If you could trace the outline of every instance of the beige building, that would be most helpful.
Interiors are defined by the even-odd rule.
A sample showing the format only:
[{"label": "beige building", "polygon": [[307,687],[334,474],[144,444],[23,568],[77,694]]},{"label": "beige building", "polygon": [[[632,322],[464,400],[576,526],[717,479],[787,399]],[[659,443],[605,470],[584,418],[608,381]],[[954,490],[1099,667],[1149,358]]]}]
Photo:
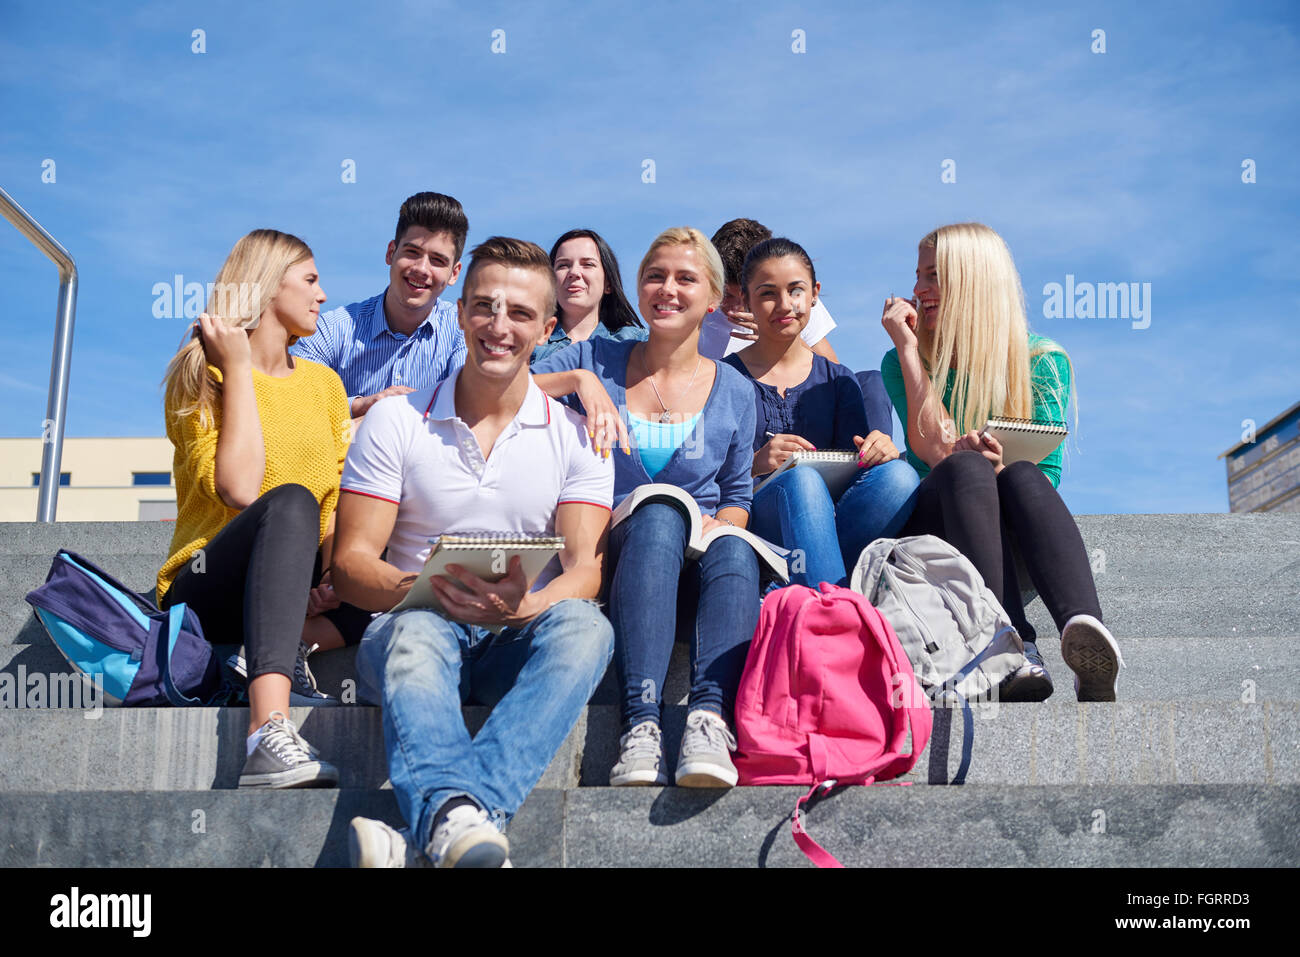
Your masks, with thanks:
[{"label": "beige building", "polygon": [[[176,516],[176,491],[172,475],[173,447],[167,437],[129,438],[65,438],[62,451],[61,476],[56,515],[57,521],[109,521],[174,520]],[[40,438],[0,438],[0,522],[32,522],[37,520],[38,484],[43,447]]]}]

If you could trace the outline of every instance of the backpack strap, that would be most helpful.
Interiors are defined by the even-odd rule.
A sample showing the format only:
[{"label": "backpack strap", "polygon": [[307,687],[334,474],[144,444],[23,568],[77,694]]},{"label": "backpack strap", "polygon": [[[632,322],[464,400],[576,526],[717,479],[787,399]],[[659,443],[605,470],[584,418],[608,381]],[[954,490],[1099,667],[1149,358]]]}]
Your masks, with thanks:
[{"label": "backpack strap", "polygon": [[171,660],[175,651],[186,611],[186,604],[182,602],[171,606],[167,613],[167,650],[165,658],[160,669],[164,690],[171,704],[177,707],[202,705],[203,703],[199,698],[186,696],[175,684],[171,671]]},{"label": "backpack strap", "polygon": [[956,691],[957,685],[969,675],[994,648],[994,642],[990,641],[988,645],[959,671],[940,687],[941,696],[952,694],[961,701],[963,712],[963,729],[962,752],[959,767],[950,784],[963,785],[972,759],[974,731],[974,716],[968,700],[965,696]]},{"label": "backpack strap", "polygon": [[804,827],[802,814],[805,804],[820,791],[829,792],[836,784],[834,778],[814,785],[808,793],[797,800],[792,818],[792,836],[797,846],[818,868],[843,868],[842,863],[820,845],[809,835]]}]

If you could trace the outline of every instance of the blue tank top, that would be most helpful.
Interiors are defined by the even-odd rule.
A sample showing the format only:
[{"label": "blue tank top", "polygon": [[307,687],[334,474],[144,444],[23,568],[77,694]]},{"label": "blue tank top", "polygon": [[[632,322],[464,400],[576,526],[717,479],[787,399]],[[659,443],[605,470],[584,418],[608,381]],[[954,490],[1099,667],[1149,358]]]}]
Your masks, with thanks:
[{"label": "blue tank top", "polygon": [[653,479],[665,467],[674,453],[685,441],[700,417],[701,412],[684,422],[664,424],[643,419],[628,412],[629,425],[633,440],[647,474]]}]

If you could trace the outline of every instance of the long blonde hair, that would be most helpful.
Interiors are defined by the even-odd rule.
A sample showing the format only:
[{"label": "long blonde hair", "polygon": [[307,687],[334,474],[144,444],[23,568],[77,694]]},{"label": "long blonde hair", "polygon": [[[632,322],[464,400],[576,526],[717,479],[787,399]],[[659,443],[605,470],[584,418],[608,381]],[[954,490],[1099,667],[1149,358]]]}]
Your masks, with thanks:
[{"label": "long blonde hair", "polygon": [[[1031,352],[1023,289],[1011,253],[1002,238],[992,229],[978,222],[943,226],[922,238],[919,248],[934,248],[940,298],[935,329],[928,329],[923,312],[917,324],[918,347],[930,377],[929,401],[941,401],[950,368],[956,373],[948,413],[952,418],[958,435],[982,428],[990,416],[1032,418],[1035,398],[1031,383],[1031,359],[1039,354],[1064,351],[1054,342],[1043,340]],[[1063,394],[1066,387],[1059,379],[1047,388],[1064,409],[1069,397]]]},{"label": "long blonde hair", "polygon": [[[210,291],[205,312],[229,325],[245,329],[255,328],[278,291],[286,273],[291,267],[314,257],[311,250],[300,238],[272,229],[258,229],[247,234],[236,243],[220,270]],[[198,412],[200,425],[206,427],[214,418],[213,411],[220,399],[221,387],[209,370],[201,340],[196,336],[184,344],[170,361],[163,380],[168,404],[173,405],[179,419]]]}]

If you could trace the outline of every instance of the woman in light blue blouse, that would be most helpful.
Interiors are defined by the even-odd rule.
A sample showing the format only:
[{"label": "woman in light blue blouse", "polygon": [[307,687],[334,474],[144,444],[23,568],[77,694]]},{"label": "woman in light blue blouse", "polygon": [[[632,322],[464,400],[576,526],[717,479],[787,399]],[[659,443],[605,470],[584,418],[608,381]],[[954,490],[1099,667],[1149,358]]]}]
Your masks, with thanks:
[{"label": "woman in light blue blouse", "polygon": [[[754,392],[744,377],[730,367],[702,357],[697,348],[704,315],[717,308],[723,293],[723,267],[715,249],[698,230],[682,227],[667,230],[654,240],[638,269],[638,301],[650,332],[645,342],[621,342],[606,338],[589,339],[533,365],[541,386],[553,395],[552,383],[574,392],[591,391],[598,381],[618,409],[632,441],[615,459],[615,505],[640,485],[658,481],[679,486],[692,496],[704,517],[704,532],[721,523],[744,527],[750,517]],[[674,779],[682,786],[730,787],[738,778],[729,754],[736,742],[728,728],[740,675],[760,611],[758,558],[742,539],[730,536],[717,539],[700,560],[685,559],[688,526],[685,515],[673,506],[653,503],[644,505],[611,531],[609,608],[616,639],[615,659],[621,688],[624,726],[619,759],[611,773],[611,785],[666,785],[660,726],[663,688],[680,613],[691,637],[691,682],[687,723]]]},{"label": "woman in light blue blouse", "polygon": [[593,337],[604,337],[620,340],[645,340],[646,329],[629,303],[623,289],[617,257],[599,233],[589,229],[572,229],[560,236],[552,246],[550,257],[555,273],[557,292],[557,321],[549,340],[535,348],[529,363],[535,364],[558,350]]}]

